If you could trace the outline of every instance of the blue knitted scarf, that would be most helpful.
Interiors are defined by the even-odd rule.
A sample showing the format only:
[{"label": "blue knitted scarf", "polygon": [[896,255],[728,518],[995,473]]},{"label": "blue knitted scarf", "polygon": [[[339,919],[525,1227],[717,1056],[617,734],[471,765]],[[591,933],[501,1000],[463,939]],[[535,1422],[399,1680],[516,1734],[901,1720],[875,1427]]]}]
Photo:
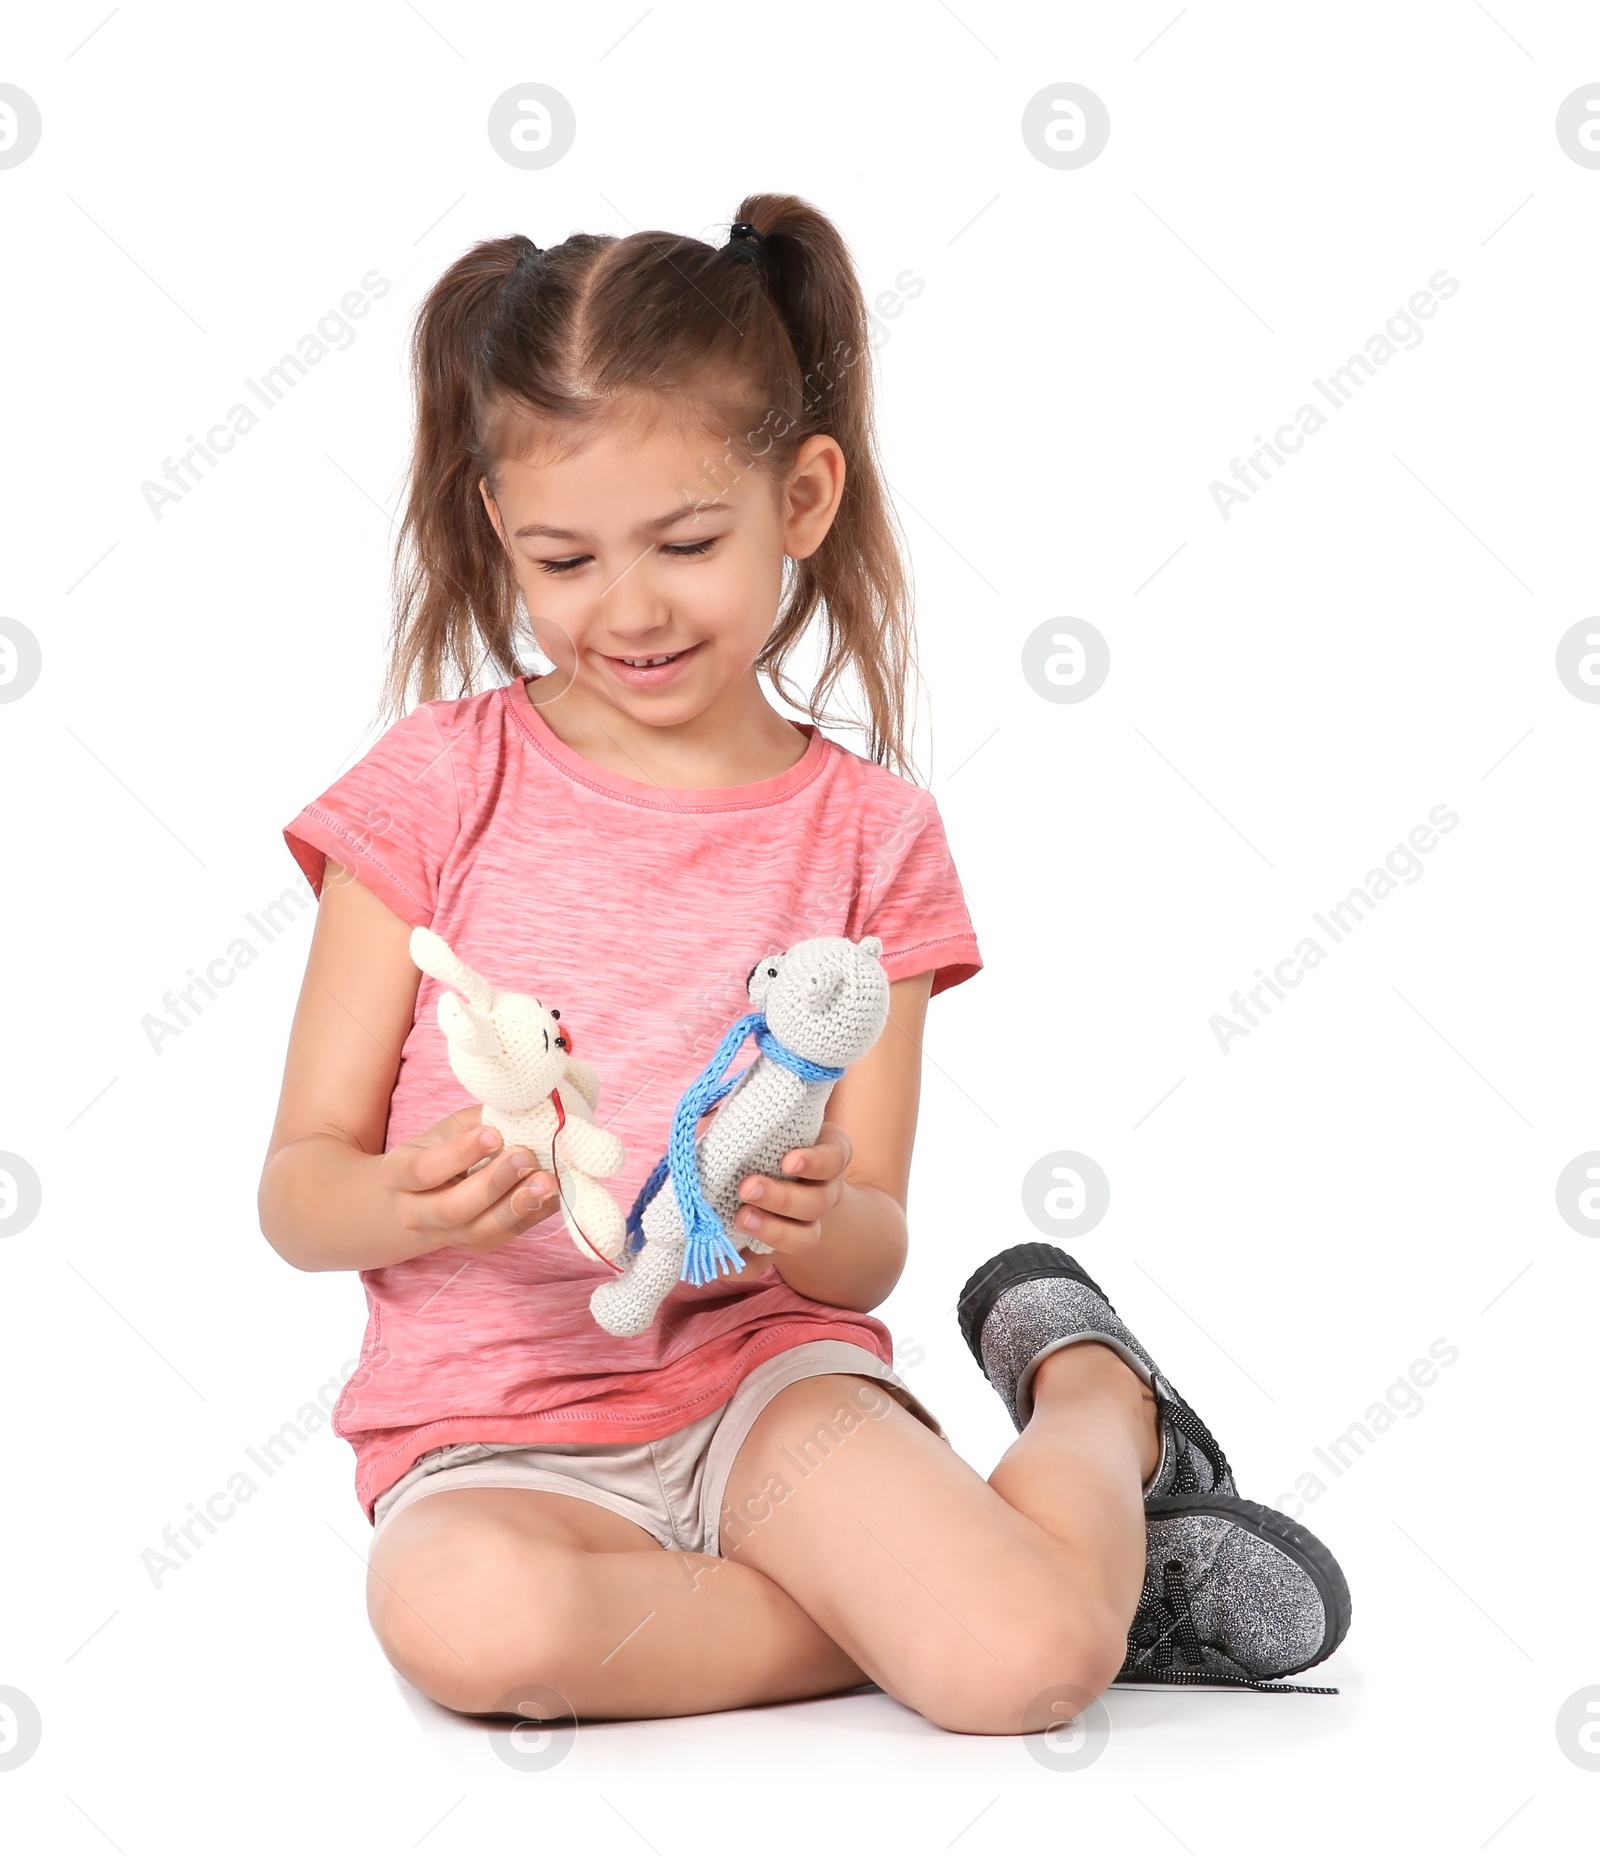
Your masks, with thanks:
[{"label": "blue knitted scarf", "polygon": [[667,1152],[656,1164],[627,1217],[628,1251],[637,1253],[645,1242],[641,1216],[670,1172],[686,1236],[686,1245],[681,1278],[698,1286],[729,1269],[743,1271],[745,1261],[702,1192],[694,1133],[700,1117],[724,1098],[750,1067],[719,1081],[747,1037],[754,1035],[761,1052],[807,1082],[836,1081],[845,1069],[815,1063],[784,1045],[770,1030],[764,1013],[756,1010],[741,1017],[727,1031],[709,1062],[682,1096],[674,1113]]}]

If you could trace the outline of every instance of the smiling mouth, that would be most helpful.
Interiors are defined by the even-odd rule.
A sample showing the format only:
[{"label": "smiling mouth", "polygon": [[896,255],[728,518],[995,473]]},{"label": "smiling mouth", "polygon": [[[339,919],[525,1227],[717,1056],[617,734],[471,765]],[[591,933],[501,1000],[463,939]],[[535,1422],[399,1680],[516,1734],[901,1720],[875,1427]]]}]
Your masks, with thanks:
[{"label": "smiling mouth", "polygon": [[614,660],[635,668],[653,667],[670,662],[683,655],[692,647],[685,647],[683,650],[646,657],[633,657],[619,656]]}]

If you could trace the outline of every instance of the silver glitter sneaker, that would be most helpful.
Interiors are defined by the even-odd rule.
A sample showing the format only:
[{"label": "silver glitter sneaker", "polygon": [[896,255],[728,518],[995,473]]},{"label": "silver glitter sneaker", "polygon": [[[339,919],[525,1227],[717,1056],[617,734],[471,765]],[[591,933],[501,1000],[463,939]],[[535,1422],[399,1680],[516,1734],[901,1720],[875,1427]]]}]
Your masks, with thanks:
[{"label": "silver glitter sneaker", "polygon": [[1128,1655],[1116,1682],[1246,1687],[1334,1694],[1339,1690],[1284,1683],[1277,1679],[1323,1662],[1343,1640],[1351,1619],[1351,1598],[1344,1576],[1328,1549],[1307,1529],[1275,1510],[1232,1496],[1211,1493],[1153,1501],[1146,1508],[1147,1552],[1145,1586],[1129,1632]]},{"label": "silver glitter sneaker", "polygon": [[1236,1495],[1234,1478],[1220,1445],[1117,1316],[1103,1292],[1074,1259],[1052,1245],[1028,1242],[1001,1252],[977,1269],[965,1284],[957,1304],[961,1331],[982,1370],[1003,1400],[1019,1433],[1032,1415],[1032,1379],[1041,1361],[1059,1348],[1085,1341],[1101,1342],[1116,1352],[1155,1393],[1160,1439],[1160,1459],[1143,1491],[1147,1503],[1159,1498],[1209,1492]]}]

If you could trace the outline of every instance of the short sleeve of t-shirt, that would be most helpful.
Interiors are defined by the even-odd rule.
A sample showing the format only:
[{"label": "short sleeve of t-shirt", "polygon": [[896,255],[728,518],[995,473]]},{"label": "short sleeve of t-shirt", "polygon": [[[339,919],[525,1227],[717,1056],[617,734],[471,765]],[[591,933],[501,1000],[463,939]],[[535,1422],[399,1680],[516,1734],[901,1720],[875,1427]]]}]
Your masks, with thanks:
[{"label": "short sleeve of t-shirt", "polygon": [[908,786],[891,815],[873,830],[861,875],[862,905],[857,937],[873,933],[884,943],[880,962],[891,981],[931,970],[935,973],[931,991],[935,995],[979,972],[983,964],[961,884],[955,868],[936,801],[927,789]]},{"label": "short sleeve of t-shirt", "polygon": [[283,828],[287,845],[320,899],[326,857],[345,867],[410,926],[430,926],[437,905],[439,873],[459,831],[460,803],[451,752],[430,705],[423,704],[392,725],[358,761]]}]

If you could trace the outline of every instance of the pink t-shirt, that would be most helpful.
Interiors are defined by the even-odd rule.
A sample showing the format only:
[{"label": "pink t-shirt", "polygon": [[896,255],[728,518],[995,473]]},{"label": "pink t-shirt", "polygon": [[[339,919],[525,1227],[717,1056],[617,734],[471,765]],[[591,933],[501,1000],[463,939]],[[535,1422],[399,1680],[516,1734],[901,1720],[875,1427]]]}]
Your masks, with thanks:
[{"label": "pink t-shirt", "polygon": [[[676,1102],[749,1003],[744,980],[760,956],[816,935],[879,936],[890,980],[932,970],[936,993],[980,971],[980,954],[933,795],[804,724],[808,747],[787,772],[739,787],[673,790],[603,769],[573,752],[551,729],[519,680],[475,696],[419,704],[284,829],[290,850],[320,896],[326,855],[348,868],[408,924],[430,926],[495,987],[530,992],[555,1007],[602,1083],[596,1119],[625,1142],[627,1167],[605,1183],[625,1212],[664,1150]],[[558,1214],[488,1256],[443,1249],[362,1274],[370,1313],[360,1360],[334,1411],[333,1428],[357,1450],[357,1494],[366,1511],[422,1454],[446,1444],[639,1441],[663,1436],[716,1408],[758,1362],[810,1339],[843,1338],[892,1359],[889,1330],[873,1317],[808,1299],[752,1257],[744,1273],[674,1288],[654,1325],[636,1338],[613,1338],[594,1323],[587,1301],[609,1266],[579,1253]],[[440,985],[424,975],[391,1100],[385,1152],[471,1101],[449,1067],[435,1012]],[[754,1058],[747,1041],[728,1074]]]}]

